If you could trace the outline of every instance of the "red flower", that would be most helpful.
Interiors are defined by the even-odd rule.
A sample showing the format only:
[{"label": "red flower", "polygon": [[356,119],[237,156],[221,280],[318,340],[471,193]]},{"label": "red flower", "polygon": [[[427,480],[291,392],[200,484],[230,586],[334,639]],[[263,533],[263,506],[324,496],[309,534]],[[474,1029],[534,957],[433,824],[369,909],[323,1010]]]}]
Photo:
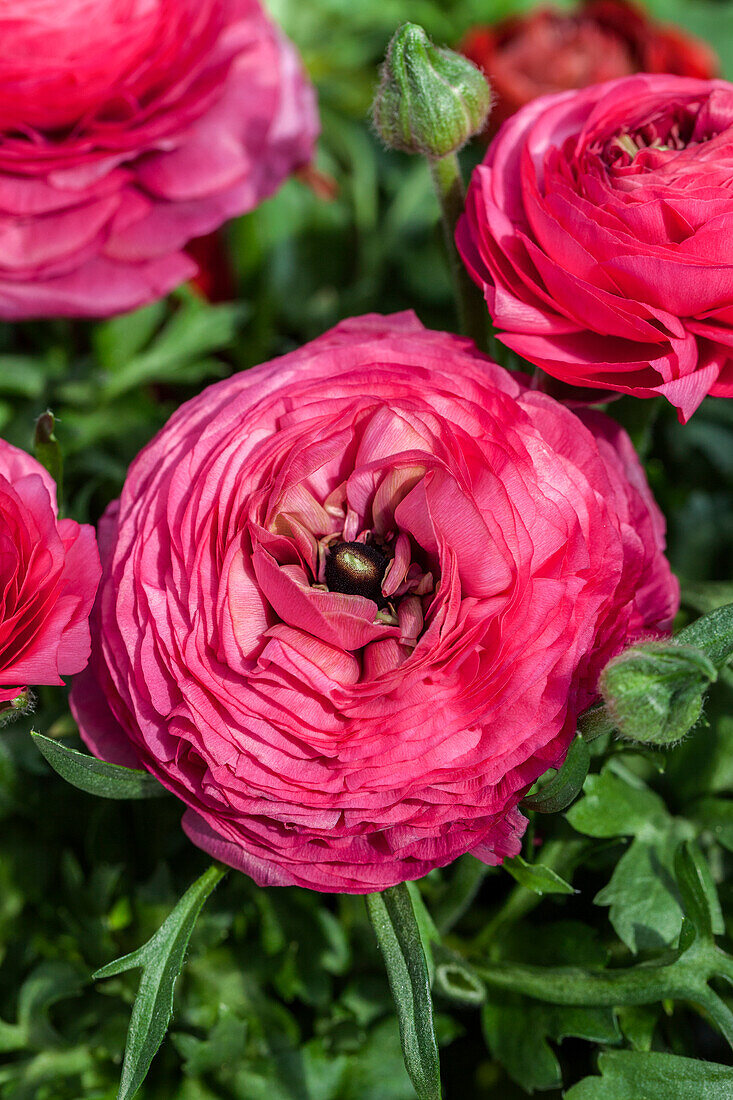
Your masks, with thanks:
[{"label": "red flower", "polygon": [[484,294],[502,342],[561,382],[648,397],[663,394],[687,420],[707,394],[733,397],[733,266],[730,261],[730,233],[733,226],[733,83],[641,74],[581,90],[543,97],[525,106],[503,126],[472,178],[456,238],[467,267]]},{"label": "red flower", "polygon": [[598,83],[640,71],[709,78],[718,74],[718,63],[713,51],[705,44],[679,29],[657,24],[639,8],[623,0],[588,0],[573,14],[548,7],[538,9],[525,16],[513,17],[488,26],[478,26],[470,30],[458,48],[487,74],[496,97],[490,123],[492,132],[518,109],[538,96]]},{"label": "red flower", "polygon": [[61,677],[81,671],[88,661],[90,649],[88,620],[101,572],[93,527],[57,519],[56,492],[53,480],[34,458],[0,439],[0,712],[21,694],[26,685],[62,684]]},{"label": "red flower", "polygon": [[12,319],[56,315],[102,316],[134,308],[159,297],[195,274],[196,267],[184,246],[268,197],[293,170],[310,159],[317,125],[314,97],[293,47],[274,26],[256,0],[5,0],[0,5],[0,137],[0,317]]},{"label": "red flower", "polygon": [[146,767],[188,806],[183,825],[196,844],[265,884],[359,893],[416,878],[468,851],[491,864],[517,853],[525,822],[516,807],[528,785],[564,756],[581,711],[594,699],[600,669],[632,639],[668,626],[677,605],[677,588],[664,555],[664,525],[627,435],[601,414],[577,415],[485,358],[465,339],[424,329],[412,315],[353,319],[289,355],[214,385],[182,407],[132,465],[122,494],[99,528],[106,571],[95,613],[93,665],[75,682],[71,701],[85,742],[101,758]]}]

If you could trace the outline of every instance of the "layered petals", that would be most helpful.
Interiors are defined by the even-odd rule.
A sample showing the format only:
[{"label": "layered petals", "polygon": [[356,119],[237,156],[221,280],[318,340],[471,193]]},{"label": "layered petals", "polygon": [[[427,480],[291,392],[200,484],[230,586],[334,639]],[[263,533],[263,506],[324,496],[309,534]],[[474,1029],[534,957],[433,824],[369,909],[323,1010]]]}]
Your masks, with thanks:
[{"label": "layered petals", "polygon": [[472,278],[481,286],[501,339],[517,353],[571,386],[605,389],[645,397],[663,394],[687,421],[708,393],[724,395],[733,343],[733,267],[725,245],[733,220],[733,84],[662,75],[639,75],[535,100],[507,121],[472,178],[463,215],[457,228],[457,244]]},{"label": "layered petals", "polygon": [[273,26],[256,0],[7,0],[0,13],[3,46],[0,65],[0,317],[14,319],[53,315],[102,316],[134,308],[164,294],[197,271],[186,244],[260,203],[296,168],[310,160],[317,128],[314,97],[292,45]]},{"label": "layered petals", "polygon": [[667,629],[677,606],[677,587],[663,554],[664,525],[626,435],[607,418],[588,414],[584,420],[482,356],[465,339],[424,329],[411,314],[347,321],[302,349],[213,386],[181,408],[132,466],[120,500],[108,511],[99,531],[106,571],[94,614],[95,660],[73,687],[72,706],[87,745],[102,758],[145,767],[188,806],[182,825],[196,844],[264,884],[360,893],[416,878],[468,851],[493,864],[517,852],[525,822],[516,807],[527,787],[566,752],[580,712],[594,700],[599,671],[630,639]]},{"label": "layered petals", "polygon": [[55,485],[45,469],[32,457],[0,439],[0,713],[30,685],[62,684],[61,677],[82,671],[88,661],[90,650],[89,616],[102,571],[93,528],[57,518]]}]

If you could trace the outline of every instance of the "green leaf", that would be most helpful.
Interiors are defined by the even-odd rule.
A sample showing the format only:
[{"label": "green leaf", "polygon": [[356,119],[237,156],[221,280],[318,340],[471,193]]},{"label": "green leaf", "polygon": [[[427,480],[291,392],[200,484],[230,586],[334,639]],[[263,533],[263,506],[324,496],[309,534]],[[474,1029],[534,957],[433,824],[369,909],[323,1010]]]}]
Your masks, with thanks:
[{"label": "green leaf", "polygon": [[682,584],[682,603],[691,608],[699,614],[703,615],[733,602],[733,582],[706,582],[697,584],[687,583]]},{"label": "green leaf", "polygon": [[722,935],[726,929],[715,884],[708,864],[698,846],[691,841],[684,841],[675,852],[675,873],[685,913],[692,922],[699,936],[708,942],[712,942],[715,935]]},{"label": "green leaf", "polygon": [[[211,353],[231,344],[238,328],[250,310],[245,303],[229,303],[213,306],[192,298],[174,314],[148,350],[118,365],[116,370],[107,377],[104,387],[105,400],[116,398],[138,386],[153,383],[176,382],[185,370],[185,381],[196,380],[210,372],[210,362],[207,358]],[[195,362],[204,358],[204,365],[200,371],[188,369]]]},{"label": "green leaf", "polygon": [[111,977],[141,966],[143,971],[131,1016],[119,1089],[118,1100],[131,1100],[144,1080],[151,1063],[164,1038],[173,1010],[173,995],[175,983],[182,969],[186,950],[198,916],[206,900],[229,869],[218,864],[213,864],[186,892],[153,937],[139,949],[106,965],[92,975],[95,980]]},{"label": "green leaf", "polygon": [[406,886],[409,894],[419,931],[428,970],[429,981],[432,988],[435,971],[433,956],[433,945],[441,945],[441,936],[429,912],[426,907],[419,889],[415,882],[407,882]]},{"label": "green leaf", "polygon": [[565,1094],[566,1100],[729,1100],[733,1092],[733,1068],[722,1065],[664,1053],[644,1053],[620,1051],[602,1053],[598,1059],[602,1077],[587,1078],[575,1085]]},{"label": "green leaf", "polygon": [[[616,764],[607,766],[600,775],[587,777],[583,798],[568,811],[567,819],[579,832],[598,837],[633,836],[633,840],[616,865],[610,881],[594,898],[596,904],[609,907],[609,918],[619,936],[633,952],[671,945],[679,934],[683,915],[675,879],[675,853],[681,841],[692,839],[696,830],[690,821],[670,815],[661,798],[630,773]],[[719,914],[719,905],[707,864],[703,862],[697,873],[705,878],[709,906]]]},{"label": "green leaf", "polygon": [[529,864],[520,855],[504,861],[503,866],[512,876],[520,884],[538,895],[553,894],[572,894],[576,892],[573,887],[551,868],[539,863]]},{"label": "green leaf", "polygon": [[580,1038],[595,1043],[613,1044],[619,1042],[621,1037],[613,1009],[544,1005],[516,995],[491,993],[482,1011],[482,1026],[485,1039],[493,1057],[503,1065],[509,1075],[527,1092],[559,1088],[562,1083],[560,1064],[548,1040],[559,1042],[568,1037]]},{"label": "green leaf", "polygon": [[429,974],[418,923],[410,894],[405,883],[366,897],[367,908],[385,963],[396,1008],[405,1065],[420,1100],[441,1100],[439,1058],[435,1035]]},{"label": "green leaf", "polygon": [[635,840],[620,859],[609,882],[594,898],[595,904],[609,907],[609,918],[616,932],[632,952],[671,945],[678,935],[682,924],[682,910],[677,898],[671,868],[677,841],[676,835],[661,839]]},{"label": "green leaf", "polygon": [[93,334],[95,349],[100,362],[107,369],[121,368],[131,359],[140,352],[151,339],[162,322],[168,307],[166,301],[162,299],[142,308],[109,320],[97,325]]},{"label": "green leaf", "polygon": [[708,658],[717,669],[722,669],[733,656],[733,604],[729,604],[713,611],[691,623],[676,635],[673,640],[675,644],[696,647],[704,652]]},{"label": "green leaf", "polygon": [[667,817],[667,812],[663,800],[641,783],[637,786],[625,781],[607,767],[601,774],[588,776],[584,786],[584,797],[569,809],[566,816],[571,825],[579,832],[592,837],[605,838],[620,836],[632,836]]},{"label": "green leaf", "polygon": [[717,798],[712,797],[700,799],[689,811],[690,816],[702,829],[710,832],[717,842],[729,851],[733,851],[733,799]]},{"label": "green leaf", "polygon": [[571,744],[564,763],[554,776],[536,794],[525,797],[522,803],[522,809],[544,813],[553,813],[561,811],[570,805],[581,791],[590,765],[590,752],[584,739],[577,735]]},{"label": "green leaf", "polygon": [[58,1001],[77,996],[84,984],[84,978],[78,967],[65,960],[47,960],[40,964],[23,983],[18,994],[17,1023],[9,1024],[0,1019],[0,1052],[5,1053],[24,1049],[39,1050],[58,1045],[59,1036],[48,1020],[49,1011]]},{"label": "green leaf", "polygon": [[169,792],[149,772],[108,763],[64,745],[37,732],[32,732],[31,736],[40,752],[55,771],[70,784],[86,792],[100,797],[114,799],[142,799],[166,796]]},{"label": "green leaf", "polygon": [[45,383],[45,376],[43,364],[29,356],[13,355],[0,355],[0,391],[28,398],[39,398],[43,392]]}]

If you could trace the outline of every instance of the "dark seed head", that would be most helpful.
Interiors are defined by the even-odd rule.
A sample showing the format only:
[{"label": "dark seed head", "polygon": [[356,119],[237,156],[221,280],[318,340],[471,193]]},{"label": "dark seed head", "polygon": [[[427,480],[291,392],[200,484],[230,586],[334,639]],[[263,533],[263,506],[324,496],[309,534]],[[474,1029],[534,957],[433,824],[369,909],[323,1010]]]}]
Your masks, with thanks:
[{"label": "dark seed head", "polygon": [[376,601],[381,607],[385,602],[380,589],[389,560],[388,556],[374,545],[355,542],[343,542],[332,547],[326,562],[325,573],[326,585],[330,591],[358,595]]}]

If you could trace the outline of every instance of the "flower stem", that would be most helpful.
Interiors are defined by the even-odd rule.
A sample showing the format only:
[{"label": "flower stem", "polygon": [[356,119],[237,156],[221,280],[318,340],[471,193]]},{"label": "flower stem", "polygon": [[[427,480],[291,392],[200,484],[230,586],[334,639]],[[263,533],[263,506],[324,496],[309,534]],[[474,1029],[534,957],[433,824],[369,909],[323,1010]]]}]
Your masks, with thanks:
[{"label": "flower stem", "polygon": [[428,158],[434,187],[439,201],[446,245],[448,253],[461,330],[472,339],[481,350],[487,350],[488,331],[486,306],[477,288],[468,274],[458,254],[455,242],[455,232],[457,221],[464,208],[465,190],[457,155],[452,153],[439,158]]},{"label": "flower stem", "polygon": [[732,981],[732,960],[711,943],[700,943],[671,960],[606,971],[567,966],[553,967],[538,967],[502,962],[493,963],[487,966],[475,965],[474,969],[488,987],[518,993],[550,1004],[595,1007],[612,1007],[648,1004],[667,1000],[688,1001],[710,1016],[729,1043],[733,1047],[733,1014],[725,1003],[707,984],[712,977],[722,976]]}]

